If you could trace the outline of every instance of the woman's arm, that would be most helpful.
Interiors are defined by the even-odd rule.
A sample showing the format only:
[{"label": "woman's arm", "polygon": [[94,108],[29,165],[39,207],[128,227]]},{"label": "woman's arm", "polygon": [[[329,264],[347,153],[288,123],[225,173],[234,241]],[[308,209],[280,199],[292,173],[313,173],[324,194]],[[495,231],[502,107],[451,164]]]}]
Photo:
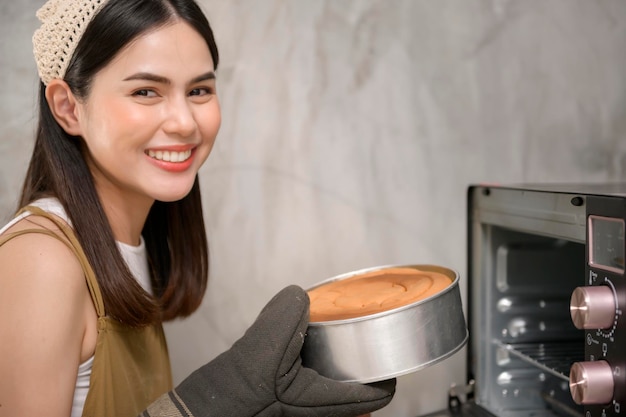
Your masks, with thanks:
[{"label": "woman's arm", "polygon": [[[97,325],[95,313],[80,264],[71,251],[64,243],[52,237],[36,233],[31,233],[12,239],[0,248],[0,416],[20,417],[40,415],[66,417],[70,415],[78,367],[81,360],[90,357],[95,347],[95,335],[91,335]],[[13,230],[34,226],[21,221]],[[88,320],[93,320],[93,324],[87,325]]]}]

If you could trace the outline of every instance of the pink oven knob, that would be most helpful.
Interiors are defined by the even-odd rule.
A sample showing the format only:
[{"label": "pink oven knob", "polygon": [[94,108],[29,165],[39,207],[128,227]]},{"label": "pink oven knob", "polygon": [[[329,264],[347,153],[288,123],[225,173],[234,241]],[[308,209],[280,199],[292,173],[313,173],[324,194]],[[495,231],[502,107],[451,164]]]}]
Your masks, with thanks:
[{"label": "pink oven knob", "polygon": [[613,373],[609,364],[602,360],[587,362],[577,362],[573,364],[570,370],[569,382],[570,390],[573,399],[577,404],[586,405],[601,405],[610,403],[613,398],[614,390],[614,386]]},{"label": "pink oven knob", "polygon": [[579,329],[607,329],[612,327],[614,323],[616,311],[615,295],[609,286],[601,285],[599,286],[593,286],[577,287],[572,293],[570,305],[570,312],[573,323]]}]

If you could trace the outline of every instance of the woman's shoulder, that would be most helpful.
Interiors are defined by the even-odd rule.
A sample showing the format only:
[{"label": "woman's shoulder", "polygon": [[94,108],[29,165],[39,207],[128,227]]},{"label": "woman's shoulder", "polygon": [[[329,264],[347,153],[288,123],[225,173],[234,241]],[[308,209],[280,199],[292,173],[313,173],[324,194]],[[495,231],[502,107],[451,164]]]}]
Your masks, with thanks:
[{"label": "woman's shoulder", "polygon": [[[0,236],[0,286],[4,290],[11,287],[9,280],[18,280],[29,285],[38,284],[46,285],[52,283],[63,287],[66,295],[73,290],[80,291],[84,286],[84,281],[82,268],[78,259],[71,248],[69,241],[61,229],[59,225],[66,226],[66,221],[53,213],[50,218],[42,215],[31,214],[12,223]],[[55,286],[52,290],[57,291]]]}]

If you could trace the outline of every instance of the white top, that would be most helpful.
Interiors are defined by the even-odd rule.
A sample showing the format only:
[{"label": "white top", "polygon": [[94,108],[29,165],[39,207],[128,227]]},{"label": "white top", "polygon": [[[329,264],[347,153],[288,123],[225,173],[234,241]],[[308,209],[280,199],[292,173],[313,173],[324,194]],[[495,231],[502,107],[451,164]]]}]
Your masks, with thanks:
[{"label": "white top", "polygon": [[[130,270],[139,283],[147,292],[152,293],[147,254],[143,237],[141,237],[140,246],[133,246],[120,242],[116,242],[120,251]],[[71,417],[81,417],[89,386],[89,382],[93,363],[94,357],[92,356],[79,366],[74,395]],[[66,221],[71,227],[71,223],[60,202],[55,198],[45,198],[36,201],[30,204],[38,207],[47,212],[55,215]],[[32,214],[28,212],[24,212],[10,221],[7,225],[0,229],[0,235],[20,220]]]}]

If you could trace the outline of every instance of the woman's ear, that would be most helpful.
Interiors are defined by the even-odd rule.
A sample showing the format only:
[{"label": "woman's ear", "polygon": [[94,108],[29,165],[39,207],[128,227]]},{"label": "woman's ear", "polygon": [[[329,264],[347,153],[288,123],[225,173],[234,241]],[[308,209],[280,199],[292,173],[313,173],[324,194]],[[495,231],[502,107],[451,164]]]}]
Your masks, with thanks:
[{"label": "woman's ear", "polygon": [[82,132],[78,116],[77,100],[67,83],[60,79],[53,79],[48,84],[45,91],[45,96],[52,114],[59,125],[69,134],[73,136],[80,136]]}]

